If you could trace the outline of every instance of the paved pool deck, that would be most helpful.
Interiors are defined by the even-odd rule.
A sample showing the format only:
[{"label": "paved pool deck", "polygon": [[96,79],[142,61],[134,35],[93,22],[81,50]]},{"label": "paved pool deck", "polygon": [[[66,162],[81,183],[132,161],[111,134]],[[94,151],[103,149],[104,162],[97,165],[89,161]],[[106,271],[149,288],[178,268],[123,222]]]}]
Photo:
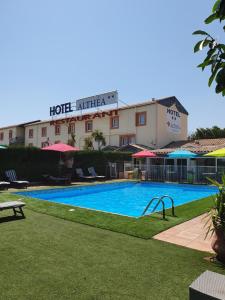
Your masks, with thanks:
[{"label": "paved pool deck", "polygon": [[204,219],[205,215],[205,214],[197,217],[188,221],[173,227],[154,236],[153,238],[159,240],[171,243],[190,248],[201,251],[212,253],[214,253],[211,247],[212,238],[210,238],[210,236],[205,239],[206,229],[204,226],[206,219]]}]

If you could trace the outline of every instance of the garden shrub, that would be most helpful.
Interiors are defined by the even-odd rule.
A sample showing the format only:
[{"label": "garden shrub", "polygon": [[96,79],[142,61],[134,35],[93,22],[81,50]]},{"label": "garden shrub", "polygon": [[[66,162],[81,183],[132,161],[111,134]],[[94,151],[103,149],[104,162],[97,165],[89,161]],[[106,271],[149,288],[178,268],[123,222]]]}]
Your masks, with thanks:
[{"label": "garden shrub", "polygon": [[[10,147],[7,149],[0,151],[0,168],[1,178],[4,179],[4,174],[5,170],[11,169],[15,169],[19,179],[23,178],[32,181],[37,181],[41,180],[43,174],[50,174],[54,176],[59,176],[60,174],[58,162],[59,162],[60,154],[63,158],[63,155],[58,152],[50,151],[42,151],[41,149],[33,147]],[[107,174],[108,162],[118,162],[122,163],[131,159],[130,153],[122,152],[115,152],[93,151],[79,151],[73,153],[74,159],[74,168],[78,168],[81,167],[87,174],[87,168],[91,166],[95,168],[96,172],[100,174]]]}]

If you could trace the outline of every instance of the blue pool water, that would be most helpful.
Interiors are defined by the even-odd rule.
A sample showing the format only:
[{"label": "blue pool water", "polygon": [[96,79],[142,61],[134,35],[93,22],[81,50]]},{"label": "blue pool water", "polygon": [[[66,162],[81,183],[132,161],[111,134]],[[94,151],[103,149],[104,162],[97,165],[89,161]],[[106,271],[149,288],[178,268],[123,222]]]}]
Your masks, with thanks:
[{"label": "blue pool water", "polygon": [[[173,198],[176,206],[200,199],[214,194],[218,191],[216,187],[206,186],[185,185],[181,184],[155,183],[151,183],[145,182],[141,183],[131,182],[118,183],[104,184],[89,186],[44,190],[20,192],[16,193],[21,195],[48,201],[101,211],[133,217],[140,217],[148,202],[154,197],[160,197],[167,194]],[[167,209],[171,205],[169,200],[165,200]],[[150,213],[155,204],[151,205],[149,209]]]}]

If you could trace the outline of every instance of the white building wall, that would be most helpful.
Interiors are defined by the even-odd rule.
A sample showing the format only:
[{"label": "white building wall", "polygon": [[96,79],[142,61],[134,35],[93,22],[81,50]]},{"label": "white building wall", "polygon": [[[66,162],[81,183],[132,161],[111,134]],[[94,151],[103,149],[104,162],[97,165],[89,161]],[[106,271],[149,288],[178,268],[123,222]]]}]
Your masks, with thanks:
[{"label": "white building wall", "polygon": [[20,138],[23,140],[24,139],[25,129],[23,127],[15,126],[11,126],[13,127],[8,127],[0,128],[0,133],[4,133],[4,137],[3,140],[0,140],[0,144],[3,145],[9,145],[10,143],[9,135],[10,129],[12,132],[12,138],[13,140],[17,138],[17,139]]},{"label": "white building wall", "polygon": [[[168,116],[167,111],[168,107],[158,104],[157,105],[157,113],[158,117],[157,126],[157,148],[160,148],[174,141],[185,140],[187,139],[187,115],[178,111],[176,106],[174,105],[168,108],[173,111],[178,113],[179,117],[174,116],[175,118],[179,119],[178,125],[180,126],[180,130],[173,130],[168,126],[168,122],[171,122],[171,120]],[[175,125],[176,123],[177,119],[176,121],[175,119]]]},{"label": "white building wall", "polygon": [[[103,134],[106,140],[106,145],[116,146],[120,146],[120,136],[132,135],[134,136],[133,143],[140,144],[154,148],[159,148],[164,146],[173,141],[184,140],[187,138],[187,114],[179,112],[180,120],[180,132],[175,132],[168,130],[167,121],[167,106],[163,105],[156,101],[149,102],[128,107],[120,108],[112,113],[113,115],[118,114],[119,118],[119,129],[112,129],[110,125],[110,116],[105,113],[104,117],[97,116],[93,113],[89,115],[93,122],[93,132],[97,129],[103,132]],[[64,119],[55,120],[55,122],[59,123],[63,121],[65,123],[60,125],[61,129],[60,135],[55,135],[55,127],[50,120],[26,125],[22,128],[18,126],[7,127],[0,129],[0,132],[4,132],[4,140],[0,142],[0,144],[9,144],[9,130],[13,130],[13,137],[20,136],[25,136],[25,145],[27,146],[32,145],[38,147],[42,147],[44,142],[49,142],[50,145],[59,142],[68,143],[68,140],[72,138],[68,133],[68,120]],[[84,140],[86,137],[91,135],[91,132],[85,132],[85,120],[81,120],[74,116],[73,119],[75,126],[76,146],[82,149],[84,145]],[[136,114],[141,112],[146,112],[146,125],[142,126],[136,126]],[[47,136],[42,138],[42,128],[47,126]],[[178,112],[176,105],[174,104],[169,108]],[[29,138],[29,130],[33,128],[33,137]],[[97,149],[96,143],[94,143],[95,148]],[[94,114],[96,118],[92,118]]]},{"label": "white building wall", "polygon": [[[179,134],[175,134],[168,131],[166,127],[166,119],[165,115],[166,107],[158,104],[153,103],[140,106],[120,109],[118,110],[119,122],[119,129],[111,129],[110,122],[110,116],[105,115],[105,117],[93,119],[93,132],[97,129],[103,132],[103,134],[106,139],[106,144],[113,146],[120,146],[120,135],[135,135],[134,143],[145,145],[154,148],[156,148],[164,146],[170,142],[181,139],[186,139],[187,135],[187,115],[182,114],[181,132]],[[59,141],[67,144],[70,137],[68,133],[68,124],[61,124],[61,130],[60,135],[55,135],[55,125],[50,125],[50,121],[37,123],[26,126],[26,130],[25,145],[33,144],[34,146],[41,147],[43,142],[46,142],[48,137],[50,144],[52,144]],[[78,119],[75,123],[76,146],[82,149],[84,145],[84,140],[86,137],[91,135],[91,132],[85,132],[85,120],[79,121]],[[142,126],[136,126],[136,112],[146,112],[146,125]],[[41,127],[47,127],[47,138],[45,137],[41,137]],[[34,131],[34,137],[29,139],[29,131],[32,127]],[[95,149],[98,146],[94,143]]]}]

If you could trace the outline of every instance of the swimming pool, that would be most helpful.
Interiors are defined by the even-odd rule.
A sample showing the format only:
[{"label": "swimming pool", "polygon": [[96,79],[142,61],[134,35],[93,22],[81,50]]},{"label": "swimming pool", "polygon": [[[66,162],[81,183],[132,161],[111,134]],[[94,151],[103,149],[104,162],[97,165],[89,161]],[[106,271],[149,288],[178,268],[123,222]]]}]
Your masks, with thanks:
[{"label": "swimming pool", "polygon": [[[44,190],[28,191],[15,193],[17,194],[42,200],[69,205],[89,209],[133,217],[140,217],[146,206],[153,197],[160,197],[164,195],[170,195],[174,200],[175,206],[181,205],[193,201],[215,194],[218,190],[216,187],[178,184],[141,182],[140,183],[134,182],[122,182],[118,183],[101,184],[78,187],[74,187]],[[165,201],[166,207],[167,208],[171,206],[170,201]],[[155,204],[154,202],[149,208],[148,212],[151,212]]]}]

